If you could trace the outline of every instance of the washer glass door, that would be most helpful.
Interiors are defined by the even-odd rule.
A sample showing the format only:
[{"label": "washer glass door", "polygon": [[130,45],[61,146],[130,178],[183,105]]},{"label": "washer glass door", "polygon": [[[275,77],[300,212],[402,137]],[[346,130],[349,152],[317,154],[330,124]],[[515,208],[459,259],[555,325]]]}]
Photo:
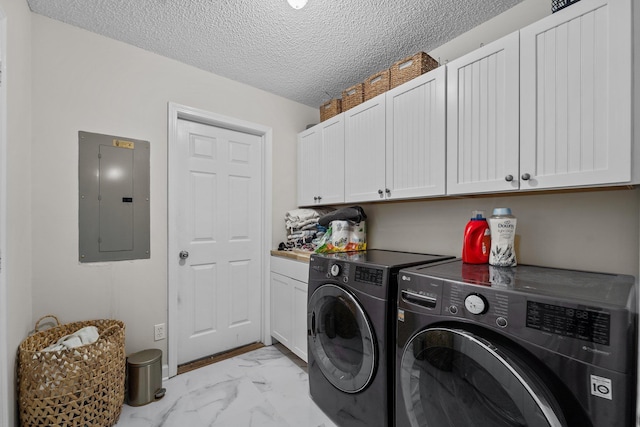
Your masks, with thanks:
[{"label": "washer glass door", "polygon": [[308,309],[308,317],[310,333],[309,340],[309,351],[313,355],[325,377],[338,389],[348,393],[355,393],[360,391],[368,385],[373,376],[376,360],[374,335],[370,324],[362,308],[355,298],[343,288],[330,284],[325,284],[316,289],[309,300]]},{"label": "washer glass door", "polygon": [[405,347],[401,362],[399,399],[404,402],[405,409],[412,426],[433,427],[499,426],[504,427],[526,426],[531,427],[565,427],[566,423],[554,398],[541,381],[524,363],[483,339],[467,331],[445,328],[429,328],[413,336]]}]

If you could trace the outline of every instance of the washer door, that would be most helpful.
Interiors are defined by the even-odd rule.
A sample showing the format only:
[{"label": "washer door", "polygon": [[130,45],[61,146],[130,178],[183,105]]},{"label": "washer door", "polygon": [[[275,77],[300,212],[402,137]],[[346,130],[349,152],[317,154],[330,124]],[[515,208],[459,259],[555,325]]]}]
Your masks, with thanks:
[{"label": "washer door", "polygon": [[313,355],[324,376],[339,390],[349,393],[356,393],[364,389],[369,383],[373,377],[376,361],[375,341],[372,328],[362,308],[355,298],[343,288],[328,283],[319,287],[311,296],[308,303],[309,350]]},{"label": "washer door", "polygon": [[400,397],[412,426],[433,427],[503,426],[554,427],[565,427],[566,423],[553,396],[531,369],[514,356],[510,356],[489,342],[467,331],[445,328],[429,328],[413,336],[405,347],[401,362],[400,379]]}]

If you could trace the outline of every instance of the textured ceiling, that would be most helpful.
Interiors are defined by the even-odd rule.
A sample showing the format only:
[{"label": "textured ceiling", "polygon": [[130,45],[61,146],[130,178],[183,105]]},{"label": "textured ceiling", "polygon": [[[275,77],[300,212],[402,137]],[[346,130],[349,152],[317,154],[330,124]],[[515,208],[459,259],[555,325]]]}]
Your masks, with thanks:
[{"label": "textured ceiling", "polygon": [[310,0],[304,9],[295,10],[282,0],[27,0],[33,12],[112,38],[316,108],[330,98],[339,97],[342,90],[389,66],[396,61],[420,51],[428,52],[518,3],[523,0]]}]

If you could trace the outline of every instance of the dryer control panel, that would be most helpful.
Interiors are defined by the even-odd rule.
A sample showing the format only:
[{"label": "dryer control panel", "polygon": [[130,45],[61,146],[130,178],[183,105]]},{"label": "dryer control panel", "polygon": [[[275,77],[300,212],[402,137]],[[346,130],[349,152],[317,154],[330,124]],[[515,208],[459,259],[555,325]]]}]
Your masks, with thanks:
[{"label": "dryer control panel", "polygon": [[[460,263],[452,262],[447,265],[402,270],[399,274],[398,305],[398,322],[402,321],[405,311],[410,311],[423,316],[427,316],[435,322],[459,322],[486,327],[513,339],[527,342],[582,361],[610,369],[625,369],[630,339],[627,335],[635,321],[635,313],[628,307],[633,307],[635,297],[634,278],[630,276],[600,275],[601,284],[590,281],[580,281],[581,277],[593,278],[595,273],[585,273],[539,267],[524,266],[520,271],[518,266],[512,270],[510,283],[473,280],[432,273],[439,270],[446,273],[456,267],[460,269]],[[531,278],[534,272],[539,277],[557,282],[534,282]],[[585,289],[594,296],[592,301],[585,299]],[[528,280],[518,281],[519,275]]]},{"label": "dryer control panel", "polygon": [[510,300],[509,294],[505,292],[489,292],[485,289],[479,290],[462,283],[448,282],[436,278],[415,276],[401,273],[399,280],[399,306],[414,309],[418,308],[442,315],[463,319],[468,319],[497,328],[506,328],[509,324],[510,310],[514,309],[515,302]]}]

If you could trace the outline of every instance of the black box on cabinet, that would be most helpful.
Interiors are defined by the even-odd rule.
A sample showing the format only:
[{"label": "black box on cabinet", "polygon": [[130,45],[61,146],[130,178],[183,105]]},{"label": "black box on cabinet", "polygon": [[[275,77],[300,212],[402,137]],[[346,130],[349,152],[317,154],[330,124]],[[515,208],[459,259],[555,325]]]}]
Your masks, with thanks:
[{"label": "black box on cabinet", "polygon": [[551,3],[552,13],[554,13],[558,11],[579,1],[580,0],[552,0]]}]

